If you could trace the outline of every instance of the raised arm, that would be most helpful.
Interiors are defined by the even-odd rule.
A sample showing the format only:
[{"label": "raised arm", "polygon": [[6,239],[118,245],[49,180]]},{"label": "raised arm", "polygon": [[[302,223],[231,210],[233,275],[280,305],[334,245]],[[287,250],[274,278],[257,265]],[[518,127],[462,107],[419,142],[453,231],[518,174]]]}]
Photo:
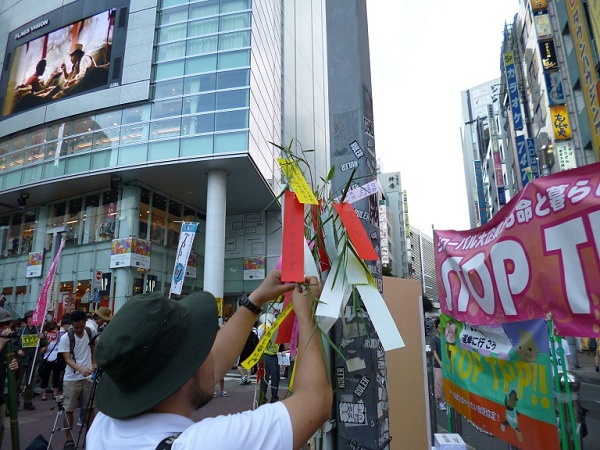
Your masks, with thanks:
[{"label": "raised arm", "polygon": [[[245,307],[239,307],[235,313],[220,330],[217,334],[212,350],[215,360],[215,382],[223,378],[230,369],[240,354],[249,334],[250,330],[257,319],[257,315]],[[274,300],[285,293],[294,289],[295,284],[282,284],[279,270],[273,270],[265,279],[258,288],[248,296],[250,301],[257,307],[261,307],[268,301]]]},{"label": "raised arm", "polygon": [[314,277],[309,277],[304,281],[308,287],[301,291],[297,286],[294,290],[293,297],[294,310],[297,318],[299,335],[298,339],[294,387],[292,396],[282,401],[290,415],[293,432],[293,449],[300,449],[330,416],[332,403],[332,392],[327,375],[320,334],[316,327],[313,315],[312,305],[319,297],[321,290],[318,280]]}]

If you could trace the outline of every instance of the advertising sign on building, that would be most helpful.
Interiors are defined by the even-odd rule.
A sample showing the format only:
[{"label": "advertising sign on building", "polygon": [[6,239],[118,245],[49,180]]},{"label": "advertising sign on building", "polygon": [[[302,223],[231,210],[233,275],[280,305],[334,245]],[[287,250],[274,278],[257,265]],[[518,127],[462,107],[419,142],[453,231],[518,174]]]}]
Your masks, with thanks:
[{"label": "advertising sign on building", "polygon": [[554,44],[552,40],[539,42],[540,55],[544,72],[551,71],[558,69],[558,63]]},{"label": "advertising sign on building", "polygon": [[[518,83],[514,61],[514,56],[512,51],[504,53],[504,63],[507,80],[509,96],[514,127],[517,130],[523,130],[523,120],[520,103],[520,99],[518,87]],[[488,120],[489,118],[489,106],[488,108]],[[492,114],[493,116],[493,109]]]},{"label": "advertising sign on building", "polygon": [[30,252],[28,256],[26,278],[41,277],[42,275],[43,260],[44,252],[43,251],[39,252]]},{"label": "advertising sign on building", "polygon": [[522,185],[523,188],[529,181],[528,174],[528,170],[530,167],[525,138],[523,135],[517,135],[515,139],[516,140],[516,144],[518,160]]},{"label": "advertising sign on building", "polygon": [[502,162],[499,145],[498,138],[498,134],[493,106],[494,105],[488,105],[488,123],[493,156],[495,177],[495,182],[497,187],[504,187],[504,179],[503,175]]},{"label": "advertising sign on building", "polygon": [[482,162],[479,160],[475,160],[474,163],[475,178],[476,184],[478,202],[480,223],[482,225],[486,224],[488,220],[487,215],[486,200],[484,191],[483,178]]},{"label": "advertising sign on building", "polygon": [[569,118],[567,110],[566,105],[558,105],[550,107],[551,120],[554,132],[554,138],[557,140],[564,140],[572,138],[571,127],[570,128]]},{"label": "advertising sign on building", "polygon": [[561,170],[565,170],[572,169],[577,167],[574,151],[573,140],[566,140],[564,141],[557,141],[554,146],[556,153],[556,158],[560,166]]},{"label": "advertising sign on building", "polygon": [[534,11],[541,9],[546,9],[547,7],[547,0],[531,0],[531,6]]},{"label": "advertising sign on building", "polygon": [[133,267],[144,269],[150,269],[151,242],[134,237],[115,239],[112,241],[110,261],[110,268]]},{"label": "advertising sign on building", "polygon": [[[379,224],[380,230],[386,230],[385,234],[387,237],[387,206],[385,200],[379,200]],[[383,239],[383,237],[380,241],[381,255],[381,260],[382,264],[389,264],[388,243],[388,238]]]},{"label": "advertising sign on building", "polygon": [[548,95],[549,105],[551,106],[563,104],[565,103],[565,99],[561,75],[561,71],[555,71],[553,72],[544,73],[545,84],[546,86],[546,91]]},{"label": "advertising sign on building", "polygon": [[265,278],[266,261],[266,257],[246,257],[243,261],[243,273],[244,281],[255,280],[261,280]]},{"label": "advertising sign on building", "polygon": [[534,21],[538,39],[546,39],[552,37],[552,28],[550,22],[550,18],[548,14],[547,10],[539,10],[534,12]]},{"label": "advertising sign on building", "polygon": [[[598,77],[594,63],[595,60],[592,54],[592,45],[586,21],[586,13],[582,0],[571,0],[565,3],[567,10],[570,30],[578,30],[572,34],[573,42],[573,47],[578,50],[576,59],[580,70],[581,89],[586,105],[585,111],[587,112],[590,128],[594,151],[596,152],[596,159],[600,161],[600,105],[596,87],[598,83]],[[595,3],[588,1],[588,5]]]},{"label": "advertising sign on building", "polygon": [[532,178],[539,178],[540,174],[539,170],[539,166],[535,144],[535,140],[533,138],[529,138],[526,140],[527,144],[527,151],[529,158],[529,162],[532,172]]}]

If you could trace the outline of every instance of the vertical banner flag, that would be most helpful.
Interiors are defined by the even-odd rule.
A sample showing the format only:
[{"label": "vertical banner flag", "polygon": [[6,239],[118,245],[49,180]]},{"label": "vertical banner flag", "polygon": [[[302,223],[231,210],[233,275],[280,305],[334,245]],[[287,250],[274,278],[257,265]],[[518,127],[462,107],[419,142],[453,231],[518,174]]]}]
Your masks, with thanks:
[{"label": "vertical banner flag", "polygon": [[600,305],[597,294],[600,290],[600,162],[533,180],[522,190],[484,226],[464,231],[435,231],[435,256],[440,306],[444,312],[459,320],[475,325],[485,325],[540,318],[544,318],[547,312],[552,312],[556,331],[562,336],[600,337]]},{"label": "vertical banner flag", "polygon": [[552,374],[548,334],[545,320],[541,319],[485,326],[472,326],[442,314],[440,332],[445,395],[448,403],[462,415],[487,432],[519,448],[559,449],[559,444],[552,384]]},{"label": "vertical banner flag", "polygon": [[50,289],[54,279],[60,255],[65,245],[65,238],[61,239],[61,243],[52,263],[50,269],[42,287],[38,301],[32,317],[32,324],[36,326],[41,326],[45,318],[46,310],[47,310],[48,296],[53,294]]},{"label": "vertical banner flag", "polygon": [[186,272],[187,265],[191,251],[196,231],[198,227],[198,223],[184,222],[182,225],[175,263],[170,291],[170,295],[174,293],[178,295],[181,294],[182,289]]},{"label": "vertical banner flag", "polygon": [[283,230],[282,245],[282,257],[281,280],[285,282],[304,282],[304,205],[298,201],[296,194],[290,191],[285,191],[284,204]]}]

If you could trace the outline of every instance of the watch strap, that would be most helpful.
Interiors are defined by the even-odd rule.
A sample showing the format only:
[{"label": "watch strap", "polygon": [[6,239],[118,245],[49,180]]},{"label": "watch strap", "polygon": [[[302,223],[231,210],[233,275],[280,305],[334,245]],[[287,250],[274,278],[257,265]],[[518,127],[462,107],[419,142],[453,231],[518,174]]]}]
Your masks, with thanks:
[{"label": "watch strap", "polygon": [[262,309],[250,301],[250,300],[246,294],[244,294],[241,298],[239,302],[239,305],[245,307],[251,311],[253,313],[259,315],[262,311]]}]

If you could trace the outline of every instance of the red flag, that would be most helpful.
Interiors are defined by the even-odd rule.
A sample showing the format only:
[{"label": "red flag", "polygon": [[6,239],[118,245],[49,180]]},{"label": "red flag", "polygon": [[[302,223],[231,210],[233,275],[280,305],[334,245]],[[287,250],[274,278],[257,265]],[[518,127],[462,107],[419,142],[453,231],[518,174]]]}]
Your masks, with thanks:
[{"label": "red flag", "polygon": [[32,324],[36,326],[41,326],[45,318],[49,290],[55,274],[60,255],[65,245],[65,239],[62,239],[60,246],[51,266],[48,274],[45,280],[40,293],[39,299],[32,318]]}]

